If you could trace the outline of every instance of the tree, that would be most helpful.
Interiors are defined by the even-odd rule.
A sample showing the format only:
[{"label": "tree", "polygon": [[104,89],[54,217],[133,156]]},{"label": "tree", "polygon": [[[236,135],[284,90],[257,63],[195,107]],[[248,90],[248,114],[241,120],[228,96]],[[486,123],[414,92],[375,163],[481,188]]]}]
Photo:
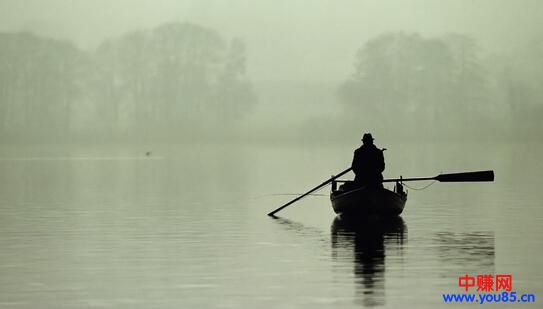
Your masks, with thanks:
[{"label": "tree", "polygon": [[95,54],[100,72],[99,75],[104,77],[97,93],[105,95],[101,109],[106,114],[111,115],[110,121],[120,123],[119,114],[126,115],[127,126],[132,129],[193,129],[209,119],[218,119],[228,122],[243,115],[255,101],[250,85],[245,76],[245,58],[243,46],[238,40],[228,45],[215,31],[188,23],[174,23],[164,25],[150,31],[133,32],[122,37],[102,44]]},{"label": "tree", "polygon": [[504,60],[502,62],[500,85],[503,92],[503,96],[505,104],[508,108],[509,119],[510,121],[509,127],[513,134],[515,139],[523,138],[526,139],[538,139],[543,131],[543,126],[541,120],[541,116],[543,116],[543,65],[541,61],[543,54],[543,38],[539,37],[534,40],[525,46],[522,51],[510,56]]},{"label": "tree", "polygon": [[246,64],[245,47],[242,41],[238,39],[234,39],[230,43],[226,58],[220,73],[219,73],[213,101],[219,114],[227,120],[235,119],[247,113],[256,101],[256,96],[252,90],[252,87],[246,76]]},{"label": "tree", "polygon": [[392,126],[401,127],[404,133],[407,128],[422,129],[429,133],[438,123],[443,124],[448,121],[456,127],[454,122],[465,115],[462,111],[471,110],[472,105],[480,104],[484,95],[483,89],[484,79],[483,71],[478,61],[474,41],[462,35],[452,35],[445,38],[424,38],[417,34],[392,33],[381,35],[368,41],[357,53],[354,74],[340,87],[339,94],[347,112],[360,118],[352,120],[367,123],[367,127],[387,128]]},{"label": "tree", "polygon": [[81,92],[81,65],[87,57],[73,45],[68,42],[42,38],[28,33],[1,33],[0,38],[0,97],[1,121],[4,133],[9,132],[20,135],[22,131],[28,135],[39,137],[47,135],[62,135],[70,129],[70,114],[74,104]]},{"label": "tree", "polygon": [[444,40],[452,54],[454,63],[453,69],[451,73],[453,84],[451,85],[453,90],[451,99],[454,101],[457,111],[472,119],[472,116],[480,115],[489,110],[486,91],[487,82],[484,69],[482,65],[477,44],[473,38],[462,34],[450,34],[444,37]]}]

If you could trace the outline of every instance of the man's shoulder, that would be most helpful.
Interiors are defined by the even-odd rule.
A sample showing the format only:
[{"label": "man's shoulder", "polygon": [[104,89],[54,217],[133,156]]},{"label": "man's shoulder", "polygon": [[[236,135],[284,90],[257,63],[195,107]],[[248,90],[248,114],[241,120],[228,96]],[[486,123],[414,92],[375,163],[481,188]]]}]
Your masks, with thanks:
[{"label": "man's shoulder", "polygon": [[366,152],[374,154],[382,154],[382,150],[377,147],[378,146],[372,145],[367,147],[363,150]]},{"label": "man's shoulder", "polygon": [[373,144],[369,145],[363,145],[361,146],[357,149],[354,151],[365,151],[380,150]]}]

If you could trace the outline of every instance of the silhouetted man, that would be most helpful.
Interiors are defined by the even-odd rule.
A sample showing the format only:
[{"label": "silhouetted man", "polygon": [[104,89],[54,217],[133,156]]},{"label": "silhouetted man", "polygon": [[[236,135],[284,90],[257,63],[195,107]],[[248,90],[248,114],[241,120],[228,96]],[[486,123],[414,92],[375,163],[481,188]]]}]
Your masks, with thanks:
[{"label": "silhouetted man", "polygon": [[359,148],[355,150],[352,164],[352,168],[355,174],[355,183],[359,186],[377,186],[381,187],[383,178],[382,173],[385,169],[385,165],[383,151],[379,149],[374,145],[372,135],[369,133],[364,134],[362,139],[363,145]]}]

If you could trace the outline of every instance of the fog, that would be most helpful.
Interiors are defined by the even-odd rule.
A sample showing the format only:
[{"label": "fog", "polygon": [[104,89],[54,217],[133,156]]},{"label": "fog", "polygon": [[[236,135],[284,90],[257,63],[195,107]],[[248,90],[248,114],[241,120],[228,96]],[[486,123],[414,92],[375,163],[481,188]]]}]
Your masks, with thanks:
[{"label": "fog", "polygon": [[[540,295],[543,289],[539,248],[543,248],[543,210],[538,193],[543,177],[540,160],[543,155],[543,0],[509,0],[321,0],[0,0],[0,271],[0,307],[19,308],[354,308],[381,305],[387,308],[435,308],[447,302],[441,293],[477,293],[489,290],[459,285],[459,276],[497,276],[494,302],[507,301],[498,284],[498,276],[515,275],[509,298]],[[402,194],[362,188],[339,195],[360,200],[360,224],[346,224],[331,208],[327,184],[330,176],[348,168],[365,132],[371,132],[379,148],[386,148],[384,179],[423,177],[459,172],[494,170],[495,182],[404,182],[409,198],[399,220],[365,218],[363,207],[377,208],[377,202],[407,198]],[[282,218],[271,219],[267,214],[307,191],[311,194],[278,213]],[[353,179],[350,172],[336,182]]]},{"label": "fog", "polygon": [[0,4],[0,101],[2,128],[1,135],[4,142],[104,142],[224,140],[305,141],[327,142],[357,138],[365,130],[388,139],[537,139],[543,128],[539,120],[543,113],[543,38],[542,3],[538,1],[251,1],[158,1],[136,0],[99,1],[37,0],[16,1],[2,0]]}]

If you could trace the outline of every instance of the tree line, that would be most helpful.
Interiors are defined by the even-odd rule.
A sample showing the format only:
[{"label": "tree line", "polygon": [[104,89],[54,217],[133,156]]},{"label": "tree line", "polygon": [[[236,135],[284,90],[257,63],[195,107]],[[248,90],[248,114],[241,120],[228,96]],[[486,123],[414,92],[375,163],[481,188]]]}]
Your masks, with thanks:
[{"label": "tree line", "polygon": [[188,23],[170,23],[145,31],[136,31],[104,42],[94,51],[83,51],[70,42],[40,37],[30,33],[0,33],[0,115],[1,134],[4,140],[43,140],[49,142],[53,139],[67,140],[103,137],[107,139],[128,137],[158,139],[162,136],[193,136],[206,133],[211,125],[227,127],[236,120],[248,113],[257,101],[245,72],[245,47],[239,39],[225,40],[214,30]]},{"label": "tree line", "polygon": [[[111,141],[123,139],[166,140],[198,139],[228,134],[228,130],[244,117],[249,116],[258,99],[246,74],[246,55],[243,42],[237,39],[225,40],[214,30],[188,23],[169,23],[146,31],[135,31],[105,41],[94,50],[83,51],[70,42],[46,38],[27,33],[0,33],[0,136],[3,142],[18,141]],[[338,89],[340,115],[337,119],[301,117],[300,128],[290,127],[285,134],[294,138],[325,135],[335,139],[344,131],[388,131],[390,136],[405,137],[483,139],[495,136],[511,139],[537,139],[543,131],[543,55],[543,40],[534,40],[518,52],[507,54],[484,54],[474,38],[459,33],[430,38],[414,33],[384,33],[365,42],[356,54],[353,73]]]},{"label": "tree line", "polygon": [[469,139],[484,139],[498,135],[502,138],[535,138],[543,132],[543,125],[539,119],[543,114],[543,40],[535,41],[524,49],[520,54],[483,55],[475,39],[466,35],[452,34],[434,38],[425,38],[419,35],[399,32],[383,34],[366,42],[356,54],[354,72],[339,88],[339,95],[346,117],[351,124],[362,123],[368,127],[383,130],[396,130],[397,136],[414,137],[419,136],[435,139],[454,137]]}]

